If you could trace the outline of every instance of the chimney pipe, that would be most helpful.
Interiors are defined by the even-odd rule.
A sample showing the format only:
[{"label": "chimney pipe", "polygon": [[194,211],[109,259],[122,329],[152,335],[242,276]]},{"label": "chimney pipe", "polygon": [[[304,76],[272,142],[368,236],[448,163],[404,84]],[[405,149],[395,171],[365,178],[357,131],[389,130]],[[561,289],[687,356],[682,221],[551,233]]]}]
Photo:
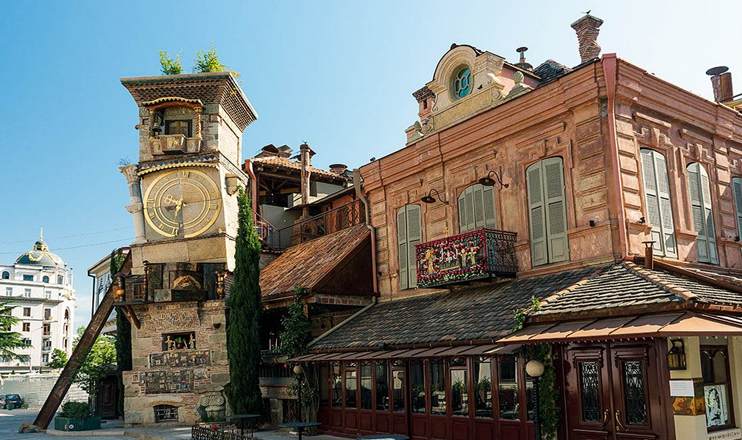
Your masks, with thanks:
[{"label": "chimney pipe", "polygon": [[534,67],[532,65],[526,62],[525,52],[529,49],[528,48],[524,46],[516,49],[516,50],[520,55],[519,63],[516,63],[516,66],[522,69],[531,71]]},{"label": "chimney pipe", "polygon": [[586,13],[587,14],[571,24],[577,35],[579,47],[579,52],[582,63],[586,62],[599,56],[601,48],[597,42],[599,31],[599,27],[603,24],[603,20]]},{"label": "chimney pipe", "polygon": [[731,72],[728,72],[728,67],[724,66],[717,66],[706,71],[706,74],[711,76],[711,79],[715,101],[723,103],[732,100],[734,95]]},{"label": "chimney pipe", "polygon": [[301,202],[304,206],[309,203],[310,189],[310,183],[311,173],[309,169],[311,165],[311,149],[307,143],[302,143],[300,147],[301,178]]},{"label": "chimney pipe", "polygon": [[645,267],[648,269],[653,270],[653,246],[655,242],[653,241],[644,241],[645,247]]}]

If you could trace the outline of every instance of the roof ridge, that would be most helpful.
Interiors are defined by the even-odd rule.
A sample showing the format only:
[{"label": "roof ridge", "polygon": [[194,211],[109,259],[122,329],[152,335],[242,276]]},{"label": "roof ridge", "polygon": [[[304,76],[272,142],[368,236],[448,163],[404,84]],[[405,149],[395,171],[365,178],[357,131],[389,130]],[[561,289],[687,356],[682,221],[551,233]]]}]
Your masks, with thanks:
[{"label": "roof ridge", "polygon": [[650,269],[642,267],[633,262],[628,261],[624,261],[622,265],[637,275],[646,280],[673,294],[677,295],[686,300],[694,301],[698,299],[698,296],[690,291],[671,282],[663,280],[658,276],[650,272]]}]

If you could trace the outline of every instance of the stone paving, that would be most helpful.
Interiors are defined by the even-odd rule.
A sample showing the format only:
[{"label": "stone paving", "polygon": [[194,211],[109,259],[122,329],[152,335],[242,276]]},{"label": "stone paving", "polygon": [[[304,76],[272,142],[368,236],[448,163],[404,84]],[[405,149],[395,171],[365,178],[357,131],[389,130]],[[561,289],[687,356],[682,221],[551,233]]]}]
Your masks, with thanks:
[{"label": "stone paving", "polygon": [[[72,439],[95,440],[130,440],[134,439],[153,440],[191,440],[191,427],[164,426],[125,428],[120,420],[103,422],[101,430],[74,432],[57,431],[50,429],[43,433],[19,434],[18,429],[21,423],[32,423],[37,415],[38,410],[29,409],[25,410],[0,410],[0,439],[5,440],[61,440]],[[297,436],[284,429],[262,429],[254,433],[255,440],[297,440]],[[346,440],[339,437],[324,435],[310,436],[304,435],[307,439],[318,440]]]}]

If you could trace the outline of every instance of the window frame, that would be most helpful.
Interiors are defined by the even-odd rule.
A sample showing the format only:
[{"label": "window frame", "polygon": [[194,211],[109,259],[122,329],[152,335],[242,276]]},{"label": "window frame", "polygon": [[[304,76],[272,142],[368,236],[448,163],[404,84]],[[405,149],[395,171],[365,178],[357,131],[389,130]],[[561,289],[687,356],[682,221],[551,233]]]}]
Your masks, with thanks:
[{"label": "window frame", "polygon": [[[525,168],[526,193],[529,225],[529,236],[532,267],[561,262],[570,260],[568,204],[567,199],[567,179],[565,173],[564,158],[560,156],[553,156],[534,162]],[[549,172],[547,168],[558,164],[561,171],[557,189],[549,185]],[[551,208],[561,203],[562,207],[560,213]],[[557,230],[560,222],[562,231]],[[538,182],[533,181],[538,178]]]},{"label": "window frame", "polygon": [[[702,370],[702,377],[704,389],[704,400],[705,398],[705,390],[706,386],[717,386],[722,385],[725,387],[728,418],[727,424],[712,427],[708,426],[708,418],[707,421],[707,432],[710,433],[736,427],[734,413],[734,401],[731,380],[731,373],[729,359],[729,351],[727,346],[723,345],[700,345],[700,351]],[[713,381],[707,383],[703,373],[704,354],[709,354],[710,363],[712,376],[715,376],[713,358],[717,353],[721,353],[724,358],[724,363],[726,380],[722,382]],[[705,416],[708,417],[708,411]]]},{"label": "window frame", "polygon": [[187,138],[193,137],[191,136],[192,130],[192,120],[184,119],[174,119],[170,120],[165,120],[164,123],[165,131],[165,135],[170,135],[183,134],[179,132],[177,133],[170,133],[170,124],[177,123],[186,123],[187,130],[188,134],[183,136]]},{"label": "window frame", "polygon": [[[673,191],[670,182],[667,157],[660,152],[649,148],[640,148],[640,160],[643,192],[646,218],[652,227],[650,234],[651,240],[656,242],[654,249],[656,255],[674,258],[678,258],[678,246],[675,231],[672,195]],[[659,224],[654,224],[650,208],[650,197],[654,197],[656,206]],[[650,159],[652,164],[651,177],[649,173],[650,170],[646,163]],[[667,191],[662,191],[662,182],[667,187]],[[654,189],[647,187],[650,181],[654,185]],[[663,209],[663,200],[667,200],[667,207]],[[664,168],[658,167],[658,162],[663,162]],[[668,239],[671,239],[672,248],[668,247]]]},{"label": "window frame", "polygon": [[[698,233],[696,240],[696,258],[698,262],[714,264],[719,265],[718,249],[713,214],[713,204],[709,177],[704,166],[696,161],[687,165],[688,200],[690,205],[691,221],[690,223],[694,231]],[[700,209],[701,218],[697,218],[695,214]]]},{"label": "window frame", "polygon": [[[422,243],[423,232],[422,229],[422,212],[420,204],[408,204],[397,210],[396,217],[398,260],[399,290],[403,290],[417,288],[417,262],[415,249],[415,245]],[[417,216],[417,234],[411,234],[410,224],[414,224],[415,216]]]}]

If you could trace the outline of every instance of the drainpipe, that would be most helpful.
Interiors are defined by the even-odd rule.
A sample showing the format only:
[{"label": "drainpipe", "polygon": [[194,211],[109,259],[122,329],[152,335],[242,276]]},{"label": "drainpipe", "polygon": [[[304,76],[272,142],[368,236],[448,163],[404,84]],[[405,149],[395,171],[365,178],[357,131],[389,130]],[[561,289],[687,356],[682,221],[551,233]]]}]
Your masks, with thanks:
[{"label": "drainpipe", "polygon": [[617,59],[616,54],[604,54],[601,63],[606,82],[607,96],[607,108],[608,128],[611,151],[615,174],[612,184],[612,191],[617,195],[614,199],[614,207],[616,210],[620,243],[620,253],[621,259],[625,259],[629,254],[627,231],[627,224],[625,219],[624,206],[624,194],[621,180],[620,163],[616,130],[615,98],[617,79]]},{"label": "drainpipe", "polygon": [[365,226],[370,230],[371,236],[372,268],[373,292],[378,297],[379,292],[378,287],[377,259],[376,250],[376,235],[375,228],[370,223],[370,206],[368,201],[362,192],[362,180],[360,170],[356,168],[353,171],[353,175],[356,182],[354,185],[356,195],[363,204],[364,206],[366,222]]}]

